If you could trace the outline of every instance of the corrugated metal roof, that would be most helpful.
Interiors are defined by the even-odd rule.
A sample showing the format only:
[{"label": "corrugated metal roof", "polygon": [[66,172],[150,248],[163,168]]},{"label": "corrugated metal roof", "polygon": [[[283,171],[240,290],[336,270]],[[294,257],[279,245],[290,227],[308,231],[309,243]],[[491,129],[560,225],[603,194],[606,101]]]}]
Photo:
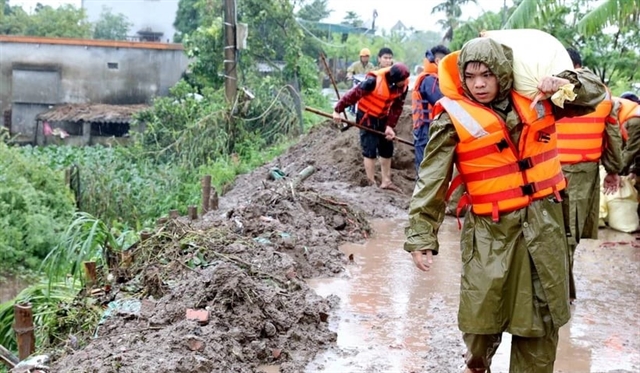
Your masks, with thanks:
[{"label": "corrugated metal roof", "polygon": [[347,25],[318,22],[314,22],[300,19],[298,21],[306,25],[307,27],[312,26],[318,30],[339,33],[356,34],[360,34],[368,32],[370,28],[364,27],[354,27]]}]

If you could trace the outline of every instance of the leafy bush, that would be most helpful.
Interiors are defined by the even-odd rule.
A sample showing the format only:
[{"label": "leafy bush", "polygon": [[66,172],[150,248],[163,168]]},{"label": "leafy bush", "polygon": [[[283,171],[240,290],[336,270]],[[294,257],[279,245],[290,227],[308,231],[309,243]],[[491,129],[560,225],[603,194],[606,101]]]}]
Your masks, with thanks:
[{"label": "leafy bush", "polygon": [[70,221],[74,210],[74,201],[71,193],[64,183],[63,173],[53,171],[45,165],[21,154],[16,148],[11,148],[0,140],[0,266],[4,267],[3,270],[16,269],[20,266],[34,269],[48,253],[59,241],[59,235]]}]

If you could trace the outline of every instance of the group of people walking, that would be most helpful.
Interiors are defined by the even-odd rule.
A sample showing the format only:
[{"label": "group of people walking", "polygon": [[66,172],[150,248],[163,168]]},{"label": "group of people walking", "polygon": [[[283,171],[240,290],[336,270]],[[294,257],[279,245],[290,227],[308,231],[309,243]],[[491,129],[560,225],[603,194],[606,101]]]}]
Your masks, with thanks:
[{"label": "group of people walking", "polygon": [[[417,78],[411,95],[417,179],[409,210],[405,247],[419,270],[427,272],[433,267],[439,248],[437,233],[444,219],[447,201],[456,189],[462,190],[456,209],[459,215],[465,214],[461,235],[462,270],[458,319],[467,351],[465,355],[466,373],[490,372],[491,361],[500,343],[503,331],[512,334],[510,372],[552,373],[558,344],[558,329],[570,320],[570,305],[578,296],[573,268],[575,250],[582,238],[597,238],[600,187],[599,166],[603,165],[607,174],[602,183],[607,194],[619,188],[621,175],[635,174],[640,153],[640,99],[630,92],[617,97],[588,69],[583,67],[579,52],[568,49],[575,68],[539,79],[538,89],[544,100],[532,100],[514,91],[513,53],[510,48],[486,37],[469,40],[460,50],[452,52],[442,45],[427,50],[423,71]],[[409,69],[400,61],[390,66],[367,72],[366,79],[350,91],[336,104],[333,115],[336,122],[346,108],[357,103],[357,122],[385,133],[384,137],[361,130],[360,140],[366,173],[372,185],[378,185],[375,176],[376,159],[380,160],[382,172],[380,188],[395,189],[391,177],[394,131],[408,92]],[[547,98],[569,83],[576,98],[560,107]]]}]

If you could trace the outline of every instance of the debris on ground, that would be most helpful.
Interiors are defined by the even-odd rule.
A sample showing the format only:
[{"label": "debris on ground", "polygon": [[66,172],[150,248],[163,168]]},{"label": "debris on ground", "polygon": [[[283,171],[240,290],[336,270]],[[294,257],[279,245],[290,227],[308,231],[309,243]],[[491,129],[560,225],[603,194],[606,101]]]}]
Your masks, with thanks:
[{"label": "debris on ground", "polygon": [[[300,372],[317,353],[335,343],[337,335],[329,329],[327,319],[338,302],[337,296],[322,298],[308,287],[304,279],[321,276],[334,276],[342,273],[349,260],[338,248],[344,242],[363,241],[371,235],[368,218],[396,216],[405,212],[414,182],[413,149],[403,145],[397,146],[393,163],[394,183],[403,190],[403,194],[365,185],[357,129],[341,132],[329,124],[314,129],[286,153],[264,166],[238,178],[232,189],[219,198],[219,208],[194,221],[185,217],[164,219],[155,231],[124,252],[107,255],[109,275],[101,279],[100,292],[89,292],[105,310],[92,338],[53,354],[52,370],[59,372],[145,372],[209,372],[214,371],[255,372],[261,364],[278,364],[281,372]],[[397,132],[399,136],[411,134],[410,112],[406,112],[399,126],[408,127]]]},{"label": "debris on ground", "polygon": [[[414,151],[413,147],[396,142],[392,164],[392,182],[402,190],[402,194],[388,190],[383,190],[376,186],[370,186],[365,174],[359,140],[359,130],[354,127],[342,133],[334,127],[331,121],[327,121],[320,125],[316,126],[298,143],[290,148],[287,152],[266,165],[249,174],[239,176],[233,187],[221,202],[221,208],[228,209],[250,200],[254,193],[262,187],[256,181],[258,175],[267,174],[274,168],[299,171],[310,165],[317,170],[304,184],[319,193],[336,197],[363,211],[370,218],[396,218],[406,214],[415,183]],[[404,138],[413,138],[410,107],[406,107],[396,128],[397,135]],[[380,183],[380,170],[378,165],[376,182]]]}]

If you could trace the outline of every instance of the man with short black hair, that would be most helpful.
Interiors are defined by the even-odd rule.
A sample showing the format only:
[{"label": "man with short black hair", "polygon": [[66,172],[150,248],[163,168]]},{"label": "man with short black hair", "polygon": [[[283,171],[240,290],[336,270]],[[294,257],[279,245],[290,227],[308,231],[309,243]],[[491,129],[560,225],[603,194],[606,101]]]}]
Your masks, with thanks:
[{"label": "man with short black hair", "polygon": [[399,188],[391,182],[391,160],[394,148],[392,141],[395,137],[394,129],[403,110],[404,101],[408,90],[408,79],[410,74],[406,65],[402,63],[397,63],[392,66],[368,73],[365,80],[345,94],[336,104],[333,114],[333,118],[336,123],[342,122],[340,114],[348,107],[357,103],[357,111],[356,120],[359,124],[384,133],[384,136],[360,129],[360,140],[364,162],[364,166],[367,178],[371,185],[376,185],[375,174],[376,158],[380,157],[382,180],[379,188],[402,192]]},{"label": "man with short black hair", "polygon": [[[570,320],[568,292],[568,256],[560,194],[566,184],[556,149],[555,122],[560,117],[582,115],[592,111],[605,96],[605,88],[594,74],[586,71],[564,71],[555,76],[541,77],[538,90],[550,95],[569,83],[574,85],[575,101],[565,103],[564,108],[553,106],[549,100],[534,102],[514,91],[513,54],[511,49],[489,38],[475,38],[466,43],[459,52],[451,52],[439,64],[439,85],[444,97],[435,104],[430,138],[410,205],[404,249],[410,252],[417,268],[423,271],[432,271],[434,258],[439,249],[438,234],[444,219],[444,196],[450,187],[453,165],[457,164],[466,193],[462,203],[471,207],[466,215],[460,239],[461,275],[458,327],[464,333],[466,373],[489,373],[492,359],[501,342],[503,331],[512,334],[509,372],[517,373],[553,373],[560,328]],[[454,367],[441,367],[446,372],[459,371]]]},{"label": "man with short black hair", "polygon": [[580,53],[576,50],[572,48],[568,48],[566,49],[571,59],[574,66],[574,68],[582,68],[582,59]]},{"label": "man with short black hair", "polygon": [[379,50],[378,55],[378,64],[377,69],[381,69],[389,67],[393,65],[393,53],[391,49],[387,47],[384,47]]}]

